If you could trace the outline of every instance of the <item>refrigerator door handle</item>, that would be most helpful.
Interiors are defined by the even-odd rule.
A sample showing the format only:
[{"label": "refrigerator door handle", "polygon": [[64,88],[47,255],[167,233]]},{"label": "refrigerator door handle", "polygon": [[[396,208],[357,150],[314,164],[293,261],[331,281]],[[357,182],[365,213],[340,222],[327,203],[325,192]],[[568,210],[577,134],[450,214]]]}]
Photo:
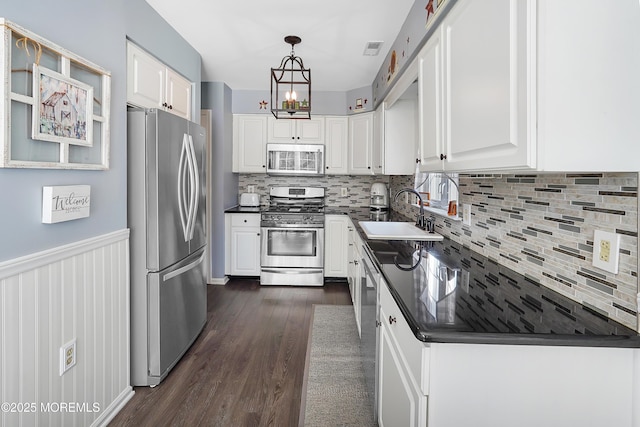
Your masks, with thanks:
[{"label": "refrigerator door handle", "polygon": [[203,261],[205,257],[206,251],[201,254],[201,255],[198,259],[182,267],[164,275],[161,280],[166,281],[178,276],[198,266]]},{"label": "refrigerator door handle", "polygon": [[[190,199],[190,195],[185,194],[185,186],[188,184],[185,180],[185,175],[190,172],[190,153],[187,135],[186,132],[183,136],[183,141],[179,163],[178,176],[178,201],[181,224],[185,241],[185,242],[189,240],[190,217],[191,215],[189,209]],[[189,180],[191,180],[191,176],[189,176]]]},{"label": "refrigerator door handle", "polygon": [[192,135],[188,135],[188,139],[190,151],[190,175],[192,183],[191,187],[190,208],[190,218],[188,238],[189,240],[193,239],[197,217],[199,203],[200,183],[198,169],[199,171]]}]

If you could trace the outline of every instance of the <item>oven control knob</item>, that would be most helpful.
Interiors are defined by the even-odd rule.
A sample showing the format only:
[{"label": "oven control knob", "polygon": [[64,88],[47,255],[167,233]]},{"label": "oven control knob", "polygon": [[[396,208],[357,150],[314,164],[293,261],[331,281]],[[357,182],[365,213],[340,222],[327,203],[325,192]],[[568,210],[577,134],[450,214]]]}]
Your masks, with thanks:
[{"label": "oven control knob", "polygon": [[280,216],[279,214],[276,218],[277,220],[281,220],[282,218],[281,214]]}]

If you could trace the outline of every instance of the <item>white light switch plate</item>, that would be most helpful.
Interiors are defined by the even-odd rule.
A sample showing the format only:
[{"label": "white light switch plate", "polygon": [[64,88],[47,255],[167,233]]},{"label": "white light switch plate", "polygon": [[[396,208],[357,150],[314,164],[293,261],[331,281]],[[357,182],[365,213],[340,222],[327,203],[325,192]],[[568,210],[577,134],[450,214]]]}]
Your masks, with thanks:
[{"label": "white light switch plate", "polygon": [[593,266],[612,273],[617,274],[618,272],[620,245],[621,236],[618,234],[599,230],[595,230],[594,234],[593,253]]}]

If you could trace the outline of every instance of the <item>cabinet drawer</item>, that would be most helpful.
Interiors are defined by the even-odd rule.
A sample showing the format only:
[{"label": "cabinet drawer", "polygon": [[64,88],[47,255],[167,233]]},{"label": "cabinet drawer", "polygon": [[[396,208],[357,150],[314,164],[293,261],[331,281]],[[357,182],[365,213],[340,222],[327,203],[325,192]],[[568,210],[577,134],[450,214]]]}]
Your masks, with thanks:
[{"label": "cabinet drawer", "polygon": [[416,338],[390,292],[386,283],[382,281],[380,287],[380,306],[381,308],[380,319],[387,327],[393,340],[400,350],[401,356],[409,369],[414,379],[419,385],[422,392],[425,396],[429,394],[429,375],[430,349],[429,345],[421,341]]},{"label": "cabinet drawer", "polygon": [[234,227],[242,226],[251,227],[260,227],[260,214],[231,214],[231,226]]}]

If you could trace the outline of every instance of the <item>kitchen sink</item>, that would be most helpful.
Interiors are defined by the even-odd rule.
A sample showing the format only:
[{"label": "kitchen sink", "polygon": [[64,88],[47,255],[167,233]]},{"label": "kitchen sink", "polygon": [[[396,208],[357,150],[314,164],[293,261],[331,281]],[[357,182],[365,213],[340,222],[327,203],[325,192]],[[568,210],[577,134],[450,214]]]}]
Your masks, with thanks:
[{"label": "kitchen sink", "polygon": [[359,223],[367,238],[373,240],[406,240],[429,241],[439,241],[443,240],[443,236],[436,233],[430,233],[415,226],[414,223],[408,222],[360,221]]}]

